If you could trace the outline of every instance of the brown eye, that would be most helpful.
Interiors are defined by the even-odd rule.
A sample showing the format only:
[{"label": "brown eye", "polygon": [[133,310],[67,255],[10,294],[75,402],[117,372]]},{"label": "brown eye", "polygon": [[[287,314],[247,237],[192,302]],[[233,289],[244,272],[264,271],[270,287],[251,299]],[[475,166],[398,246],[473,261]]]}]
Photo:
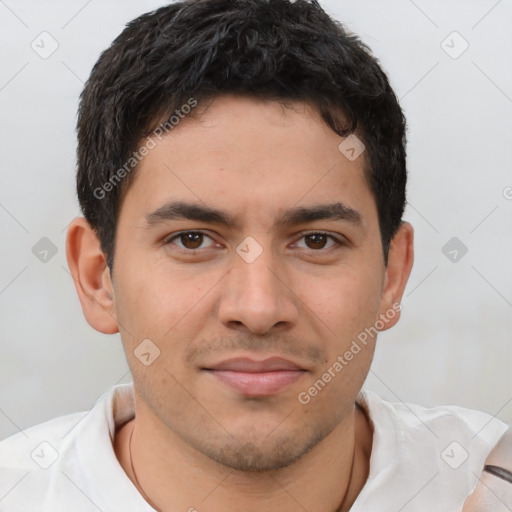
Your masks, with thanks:
[{"label": "brown eye", "polygon": [[296,245],[302,249],[307,249],[315,251],[327,250],[335,246],[341,246],[344,244],[342,242],[332,235],[326,233],[320,232],[314,232],[310,233],[304,234],[296,244]]},{"label": "brown eye", "polygon": [[181,243],[185,248],[190,249],[197,249],[203,244],[204,235],[201,233],[189,232],[191,233],[184,233],[178,236]]},{"label": "brown eye", "polygon": [[320,249],[324,248],[326,244],[329,237],[324,234],[319,233],[315,234],[305,235],[305,239],[307,247],[311,249]]},{"label": "brown eye", "polygon": [[211,248],[215,245],[215,241],[209,236],[201,232],[191,231],[182,232],[166,239],[164,243],[167,245],[174,245],[185,251],[187,250],[191,252],[195,250]]}]

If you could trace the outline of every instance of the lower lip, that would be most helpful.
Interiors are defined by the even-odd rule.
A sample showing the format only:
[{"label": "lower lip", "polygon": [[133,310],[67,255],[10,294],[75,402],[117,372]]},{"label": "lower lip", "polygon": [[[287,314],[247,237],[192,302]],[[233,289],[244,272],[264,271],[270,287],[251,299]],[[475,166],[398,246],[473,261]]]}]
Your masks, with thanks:
[{"label": "lower lip", "polygon": [[221,370],[209,370],[207,371],[221,381],[237,391],[247,396],[268,396],[276,394],[301,378],[305,372],[301,370],[284,370],[267,372],[255,373]]}]

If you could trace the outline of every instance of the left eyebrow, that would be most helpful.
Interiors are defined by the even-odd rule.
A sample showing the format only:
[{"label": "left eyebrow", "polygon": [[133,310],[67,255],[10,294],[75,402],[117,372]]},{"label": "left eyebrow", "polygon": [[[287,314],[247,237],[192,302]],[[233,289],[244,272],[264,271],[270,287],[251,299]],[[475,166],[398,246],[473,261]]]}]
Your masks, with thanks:
[{"label": "left eyebrow", "polygon": [[362,214],[341,202],[324,205],[315,205],[308,207],[298,207],[287,210],[277,224],[279,225],[290,226],[321,220],[343,220],[358,226],[362,223]]}]

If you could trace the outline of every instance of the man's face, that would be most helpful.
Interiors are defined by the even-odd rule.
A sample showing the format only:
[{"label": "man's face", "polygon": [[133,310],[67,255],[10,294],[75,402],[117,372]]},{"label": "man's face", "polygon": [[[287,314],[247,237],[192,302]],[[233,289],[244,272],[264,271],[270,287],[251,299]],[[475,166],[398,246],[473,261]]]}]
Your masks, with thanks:
[{"label": "man's face", "polygon": [[[341,428],[352,412],[354,402],[368,371],[375,345],[371,339],[339,371],[304,404],[298,400],[350,347],[359,334],[374,323],[390,307],[381,300],[385,276],[376,204],[363,175],[364,155],[351,162],[337,149],[342,139],[328,128],[312,108],[296,103],[293,110],[276,103],[226,96],[215,100],[201,116],[175,128],[144,158],[125,197],[119,217],[113,275],[115,313],[135,383],[137,410],[197,451],[227,466],[245,470],[278,468],[292,463],[336,428]],[[143,340],[150,340],[160,351],[159,357],[146,367],[133,353]],[[316,217],[305,215],[306,210],[339,204]],[[205,210],[219,210],[224,216],[205,216]],[[152,347],[143,358],[148,362],[157,354]],[[181,202],[181,208],[164,207]],[[196,205],[195,211],[183,205]]]}]

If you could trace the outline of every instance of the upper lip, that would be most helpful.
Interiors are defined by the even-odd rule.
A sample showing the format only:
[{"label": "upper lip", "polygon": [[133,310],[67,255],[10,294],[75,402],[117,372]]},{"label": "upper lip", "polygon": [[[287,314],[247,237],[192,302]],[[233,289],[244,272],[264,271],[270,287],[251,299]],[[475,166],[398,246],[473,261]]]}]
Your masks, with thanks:
[{"label": "upper lip", "polygon": [[206,367],[207,370],[232,371],[251,373],[258,373],[287,370],[296,371],[305,370],[291,361],[280,357],[272,357],[262,360],[257,360],[245,357],[238,357],[224,360],[214,365]]}]

